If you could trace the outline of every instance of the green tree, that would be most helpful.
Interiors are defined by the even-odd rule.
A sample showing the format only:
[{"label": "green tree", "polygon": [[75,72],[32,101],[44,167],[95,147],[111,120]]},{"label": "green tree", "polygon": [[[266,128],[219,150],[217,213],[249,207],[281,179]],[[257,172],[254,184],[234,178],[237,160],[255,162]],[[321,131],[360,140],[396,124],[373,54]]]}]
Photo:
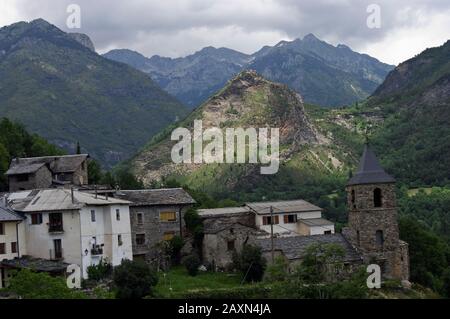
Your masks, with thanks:
[{"label": "green tree", "polygon": [[152,288],[157,284],[158,280],[156,272],[148,265],[143,261],[139,260],[133,261],[127,260],[123,260],[121,264],[114,269],[113,276],[113,280],[117,290],[116,298],[125,299],[139,299],[151,294],[152,292]]},{"label": "green tree", "polygon": [[250,245],[245,245],[240,253],[235,253],[233,258],[235,266],[242,274],[245,281],[250,282],[257,282],[262,280],[266,266],[266,261],[262,254],[261,248],[256,246]]},{"label": "green tree", "polygon": [[409,243],[410,269],[410,274],[411,280],[431,288],[438,291],[442,283],[440,278],[448,266],[449,262],[447,258],[448,250],[447,244],[438,236],[432,233],[425,225],[410,217],[401,217],[399,221],[400,238]]},{"label": "green tree", "polygon": [[89,184],[98,184],[104,179],[103,174],[101,169],[101,165],[96,161],[91,159],[91,160],[88,161],[88,174]]},{"label": "green tree", "polygon": [[22,269],[13,276],[9,283],[8,291],[12,292],[25,299],[83,299],[87,296],[82,292],[77,290],[69,289],[64,278],[62,277],[53,277],[46,273],[39,273],[26,269]]}]

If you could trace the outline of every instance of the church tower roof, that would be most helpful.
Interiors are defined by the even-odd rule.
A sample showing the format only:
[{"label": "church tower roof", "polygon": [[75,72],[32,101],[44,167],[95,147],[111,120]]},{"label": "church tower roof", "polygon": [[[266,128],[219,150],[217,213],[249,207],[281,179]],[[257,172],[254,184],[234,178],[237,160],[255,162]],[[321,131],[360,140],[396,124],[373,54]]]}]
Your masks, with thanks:
[{"label": "church tower roof", "polygon": [[366,144],[364,150],[363,154],[360,160],[358,170],[351,179],[347,183],[348,186],[353,185],[367,184],[386,183],[391,183],[395,182],[395,179],[387,173],[385,171],[381,166],[375,154],[372,150],[368,144]]}]

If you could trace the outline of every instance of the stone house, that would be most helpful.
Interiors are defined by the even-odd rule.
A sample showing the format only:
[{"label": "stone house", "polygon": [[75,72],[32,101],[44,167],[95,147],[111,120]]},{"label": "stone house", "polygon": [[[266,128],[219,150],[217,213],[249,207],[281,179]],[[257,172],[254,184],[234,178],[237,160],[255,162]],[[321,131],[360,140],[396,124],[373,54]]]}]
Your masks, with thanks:
[{"label": "stone house", "polygon": [[119,190],[114,193],[114,197],[130,201],[130,217],[132,237],[133,252],[134,258],[142,258],[148,260],[153,259],[157,249],[154,248],[163,241],[171,240],[175,235],[184,236],[185,230],[184,214],[196,201],[185,191],[181,188],[172,188],[170,189],[130,190]]},{"label": "stone house", "polygon": [[203,219],[204,235],[202,246],[202,255],[204,264],[208,265],[211,269],[218,270],[225,270],[229,269],[233,261],[233,256],[234,252],[240,252],[244,245],[248,243],[252,243],[261,232],[256,229],[254,213],[246,206],[237,207],[210,209],[202,209],[198,210],[199,216]]},{"label": "stone house", "polygon": [[8,177],[10,193],[21,190],[42,189],[49,188],[53,186],[80,186],[88,184],[88,154],[78,154],[76,155],[52,156],[25,158],[17,158],[13,159],[7,172],[5,173]]},{"label": "stone house", "polygon": [[[328,234],[326,235],[300,236],[278,237],[274,239],[273,248],[273,253],[274,259],[281,257],[287,261],[290,271],[294,270],[297,265],[299,265],[307,250],[312,244],[334,244],[343,248],[344,253],[342,262],[345,268],[349,271],[353,269],[355,265],[361,265],[363,261],[362,257],[358,252],[345,238],[342,234]],[[272,261],[272,243],[270,238],[260,238],[255,240],[255,244],[261,248],[264,257],[270,264]]]}]

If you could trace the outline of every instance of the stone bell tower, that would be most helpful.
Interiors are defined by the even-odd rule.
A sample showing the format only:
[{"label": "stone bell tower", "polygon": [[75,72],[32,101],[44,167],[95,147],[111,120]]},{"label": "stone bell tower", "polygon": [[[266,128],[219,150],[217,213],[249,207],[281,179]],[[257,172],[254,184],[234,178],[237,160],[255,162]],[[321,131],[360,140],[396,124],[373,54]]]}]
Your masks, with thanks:
[{"label": "stone bell tower", "polygon": [[365,264],[374,263],[380,265],[383,277],[404,280],[409,280],[409,267],[408,244],[400,240],[397,219],[395,184],[395,179],[384,171],[370,147],[366,144],[356,173],[348,182],[346,187],[348,212],[348,227],[342,231],[347,240],[362,254]]}]

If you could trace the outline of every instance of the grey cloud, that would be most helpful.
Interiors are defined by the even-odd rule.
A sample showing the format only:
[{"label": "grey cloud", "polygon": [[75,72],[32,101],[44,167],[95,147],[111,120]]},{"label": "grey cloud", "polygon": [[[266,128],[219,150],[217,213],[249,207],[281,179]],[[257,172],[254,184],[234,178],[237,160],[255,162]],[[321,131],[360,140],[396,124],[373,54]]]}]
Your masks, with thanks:
[{"label": "grey cloud", "polygon": [[[380,41],[395,29],[416,26],[426,22],[426,18],[443,11],[450,10],[450,2],[442,0],[428,1],[414,0],[384,1],[364,0],[313,0],[309,1],[279,0],[268,1],[256,0],[239,1],[235,0],[176,0],[159,1],[129,0],[125,1],[89,0],[16,0],[16,7],[25,20],[42,17],[66,31],[70,31],[65,26],[67,4],[78,3],[82,10],[82,31],[90,36],[100,51],[117,47],[136,49],[148,56],[155,54],[177,56],[191,53],[206,45],[225,46],[251,53],[266,44],[273,44],[283,39],[294,39],[312,32],[319,37],[334,43],[344,43],[355,49],[366,47],[369,42]],[[382,29],[370,29],[366,27],[367,5],[377,2],[381,7]]]}]

